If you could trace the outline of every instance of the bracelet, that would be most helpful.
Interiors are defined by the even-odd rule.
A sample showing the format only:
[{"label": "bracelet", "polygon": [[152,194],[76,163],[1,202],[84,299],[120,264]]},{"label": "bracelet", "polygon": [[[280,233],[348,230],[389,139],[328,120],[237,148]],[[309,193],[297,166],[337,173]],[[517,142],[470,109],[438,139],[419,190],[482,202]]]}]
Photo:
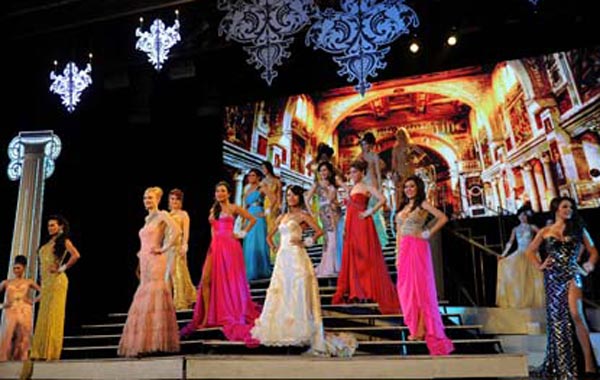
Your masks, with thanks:
[{"label": "bracelet", "polygon": [[60,266],[57,271],[59,273],[63,273],[65,272],[67,268],[66,264],[64,264]]}]

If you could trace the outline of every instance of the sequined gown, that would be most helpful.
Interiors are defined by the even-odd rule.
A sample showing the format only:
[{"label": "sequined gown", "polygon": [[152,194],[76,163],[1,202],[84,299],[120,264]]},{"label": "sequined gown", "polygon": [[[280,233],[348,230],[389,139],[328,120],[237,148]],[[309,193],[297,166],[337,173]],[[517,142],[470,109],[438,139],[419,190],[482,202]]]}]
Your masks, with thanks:
[{"label": "sequined gown", "polygon": [[[189,309],[197,299],[196,289],[191,279],[187,263],[187,252],[182,252],[183,240],[183,234],[180,234],[169,253],[170,257],[171,265],[169,269],[171,282],[173,290],[174,307],[179,310]],[[171,212],[170,215],[173,220],[180,228],[183,232],[184,224],[184,218],[188,217],[186,211],[180,211],[176,212]]]},{"label": "sequined gown", "polygon": [[[153,254],[152,249],[164,247],[165,226],[161,224],[158,216],[148,220],[139,232],[141,247],[138,253],[140,269],[140,283],[134,295],[120,341],[118,351],[118,356],[134,357],[140,354],[156,352],[179,352],[180,344],[175,309],[169,286],[165,280],[165,276],[167,268],[167,254]],[[164,218],[170,218],[166,214]],[[166,236],[172,236],[168,232]]]},{"label": "sequined gown", "polygon": [[39,254],[40,259],[41,295],[36,321],[31,350],[31,359],[58,360],[61,354],[63,342],[64,327],[68,280],[67,276],[64,272],[60,273],[51,273],[49,270],[58,268],[63,263],[53,254],[54,246],[54,241],[52,240],[40,247]]},{"label": "sequined gown", "polygon": [[0,361],[15,360],[27,360],[29,356],[29,352],[33,328],[31,299],[29,300],[28,293],[30,286],[30,280],[14,280],[7,281],[6,287],[6,305],[4,309],[4,319],[2,327],[0,329]]},{"label": "sequined gown", "polygon": [[327,189],[317,184],[317,195],[319,202],[319,214],[323,229],[326,237],[321,261],[314,271],[318,277],[333,275],[339,272],[340,267],[336,259],[337,251],[337,242],[338,236],[337,225],[340,218],[340,208],[336,197],[332,203],[327,197]]},{"label": "sequined gown", "polygon": [[499,307],[506,308],[526,308],[531,307],[536,308],[543,307],[544,303],[544,296],[543,273],[536,269],[525,254],[527,247],[533,238],[534,232],[530,225],[522,227],[517,227],[516,233],[517,245],[517,250],[506,258],[499,261],[498,268],[496,302]]},{"label": "sequined gown", "polygon": [[447,355],[454,350],[453,343],[447,338],[439,310],[435,279],[429,241],[419,237],[423,230],[428,212],[417,207],[413,212],[402,211],[398,215],[398,229],[397,233],[401,235],[400,245],[398,249],[397,278],[397,289],[405,321],[411,335],[416,336],[418,328],[419,318],[422,318],[425,329],[425,341],[431,355]]},{"label": "sequined gown", "polygon": [[546,296],[547,340],[545,358],[540,370],[544,376],[554,379],[575,379],[577,374],[576,362],[574,353],[573,328],[570,316],[568,300],[568,290],[571,280],[578,281],[577,266],[577,258],[580,242],[574,236],[568,236],[562,241],[554,237],[547,237],[544,241],[548,255],[553,259],[553,263],[544,272],[544,281]]}]

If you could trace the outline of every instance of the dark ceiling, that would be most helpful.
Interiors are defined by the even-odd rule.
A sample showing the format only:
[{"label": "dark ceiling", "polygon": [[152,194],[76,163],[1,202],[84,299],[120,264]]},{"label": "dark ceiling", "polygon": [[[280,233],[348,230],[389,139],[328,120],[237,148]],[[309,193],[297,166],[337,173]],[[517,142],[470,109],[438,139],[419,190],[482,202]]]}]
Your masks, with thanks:
[{"label": "dark ceiling", "polygon": [[[216,8],[216,1],[105,0],[101,1],[77,0],[48,1],[20,0],[4,6],[1,25],[8,28],[9,46],[22,60],[13,71],[22,68],[24,59],[37,62],[40,66],[26,65],[35,71],[43,67],[49,72],[52,60],[85,62],[88,52],[93,52],[96,74],[101,75],[107,87],[125,73],[129,75],[139,67],[148,67],[144,54],[134,51],[134,31],[142,15],[147,21],[159,16],[169,25],[177,8],[180,13],[182,43],[172,49],[173,58],[166,69],[170,77],[191,78],[203,84],[201,91],[226,103],[302,92],[314,92],[347,85],[346,79],[336,76],[338,67],[326,53],[304,46],[304,33],[299,34],[291,49],[292,54],[278,70],[279,75],[269,88],[259,76],[259,72],[246,63],[246,56],[239,44],[228,42],[216,32],[224,13]],[[597,12],[592,11],[594,0],[539,0],[537,7],[526,0],[481,1],[471,0],[409,0],[405,3],[415,9],[422,23],[415,32],[423,47],[416,56],[407,52],[410,36],[402,36],[392,44],[387,59],[388,64],[373,81],[486,63],[572,48],[599,44]],[[459,44],[451,49],[443,44],[447,35],[453,28],[459,33]],[[338,1],[315,0],[320,7],[338,7]]]}]

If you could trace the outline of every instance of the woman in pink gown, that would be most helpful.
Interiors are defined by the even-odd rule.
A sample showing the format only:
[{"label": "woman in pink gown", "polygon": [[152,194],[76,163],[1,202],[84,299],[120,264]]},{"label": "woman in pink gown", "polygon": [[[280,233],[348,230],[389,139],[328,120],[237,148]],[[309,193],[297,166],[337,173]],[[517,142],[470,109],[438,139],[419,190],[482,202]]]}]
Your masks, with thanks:
[{"label": "woman in pink gown", "polygon": [[[390,314],[399,313],[400,309],[397,294],[390,276],[387,270],[378,235],[373,222],[372,215],[385,204],[385,199],[381,193],[372,186],[362,182],[368,164],[360,159],[351,163],[350,176],[355,186],[349,191],[350,197],[347,207],[345,230],[345,240],[343,249],[341,269],[338,278],[337,288],[332,301],[333,305],[346,302],[371,300],[378,303],[380,311],[384,314]],[[378,201],[373,208],[367,209],[370,195],[375,196]]]},{"label": "woman in pink gown", "polygon": [[[230,188],[226,182],[220,182],[216,185],[215,192],[216,202],[211,209],[209,218],[212,228],[212,239],[203,268],[202,278],[198,287],[198,298],[194,308],[193,319],[181,332],[182,336],[191,335],[197,328],[216,326],[221,326],[228,340],[245,342],[249,347],[256,346],[260,343],[251,336],[250,331],[260,313],[259,307],[251,300],[250,290],[246,275],[245,264],[242,247],[238,240],[243,238],[255,223],[255,218],[243,208],[229,202]],[[241,216],[249,221],[237,236],[233,231],[234,221],[236,216]]]},{"label": "woman in pink gown", "polygon": [[[425,340],[431,355],[446,355],[454,350],[453,343],[445,336],[445,330],[439,311],[435,280],[429,242],[429,237],[441,229],[448,219],[444,214],[426,201],[425,186],[422,180],[416,176],[410,176],[405,181],[402,201],[399,207],[399,212],[396,217],[398,250],[397,265],[397,288],[404,317],[404,321],[410,330],[409,340]],[[432,214],[436,220],[434,224],[428,230],[425,225],[428,214]]]},{"label": "woman in pink gown", "polygon": [[6,293],[6,302],[4,305],[4,316],[3,323],[0,329],[0,361],[15,360],[27,360],[29,357],[30,343],[33,330],[32,305],[40,299],[39,295],[33,300],[30,299],[28,294],[31,288],[41,293],[41,287],[30,279],[23,278],[27,262],[27,257],[19,255],[14,258],[13,270],[14,278],[5,280],[0,283],[0,292],[5,289]]},{"label": "woman in pink gown", "polygon": [[145,191],[143,201],[148,213],[143,227],[139,232],[141,247],[138,253],[139,260],[140,282],[133,299],[127,318],[119,345],[118,356],[134,357],[155,352],[177,352],[180,348],[176,313],[169,285],[165,279],[167,267],[167,253],[182,233],[166,211],[159,210],[158,206],[163,191],[157,187],[151,187]]}]

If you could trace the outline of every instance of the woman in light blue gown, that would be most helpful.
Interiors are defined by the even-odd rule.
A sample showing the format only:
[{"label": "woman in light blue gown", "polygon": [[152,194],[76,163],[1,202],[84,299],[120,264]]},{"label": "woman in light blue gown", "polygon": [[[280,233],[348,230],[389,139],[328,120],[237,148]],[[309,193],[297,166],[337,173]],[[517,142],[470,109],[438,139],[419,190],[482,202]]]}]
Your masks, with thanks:
[{"label": "woman in light blue gown", "polygon": [[271,273],[271,266],[269,256],[269,248],[266,241],[267,232],[267,226],[264,214],[264,195],[261,193],[259,184],[263,174],[257,169],[251,169],[247,175],[248,183],[244,190],[244,205],[248,212],[255,217],[256,223],[246,236],[243,242],[243,249],[246,268],[247,279],[251,280],[270,277]]}]

